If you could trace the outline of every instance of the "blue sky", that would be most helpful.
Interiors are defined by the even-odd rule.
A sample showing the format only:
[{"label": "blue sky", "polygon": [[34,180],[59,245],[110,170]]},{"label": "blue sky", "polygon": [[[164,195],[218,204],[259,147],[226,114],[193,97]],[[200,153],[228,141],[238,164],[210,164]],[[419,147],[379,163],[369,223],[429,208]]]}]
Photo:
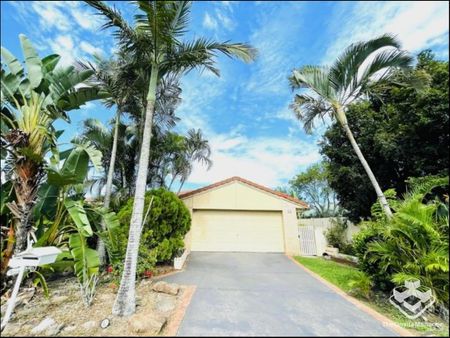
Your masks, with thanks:
[{"label": "blue sky", "polygon": [[[387,33],[396,34],[405,48],[414,54],[425,48],[431,48],[439,58],[448,60],[449,16],[448,2],[253,2],[218,1],[214,2],[194,2],[189,37],[208,37],[223,41],[249,42],[259,50],[258,59],[252,65],[222,57],[216,59],[222,75],[218,78],[207,72],[191,72],[182,79],[182,103],[176,114],[182,119],[175,130],[184,134],[189,128],[201,128],[211,143],[213,166],[209,171],[197,164],[185,188],[194,188],[236,175],[273,187],[284,184],[294,175],[320,159],[317,143],[326,127],[319,124],[316,133],[307,136],[288,108],[293,95],[288,85],[287,77],[293,68],[306,64],[328,64],[350,43]],[[18,33],[24,33],[32,40],[42,56],[52,53],[60,54],[64,63],[69,64],[78,58],[88,59],[95,52],[109,57],[114,50],[114,43],[109,31],[100,31],[101,20],[84,2],[74,1],[31,2],[1,1],[1,44],[22,59],[18,37]],[[79,130],[81,121],[90,116],[106,122],[113,116],[113,112],[102,107],[100,103],[90,103],[79,110],[71,112],[72,124],[58,123],[57,127],[66,129],[62,142],[68,142]],[[131,22],[135,8],[127,2],[113,2]]]}]

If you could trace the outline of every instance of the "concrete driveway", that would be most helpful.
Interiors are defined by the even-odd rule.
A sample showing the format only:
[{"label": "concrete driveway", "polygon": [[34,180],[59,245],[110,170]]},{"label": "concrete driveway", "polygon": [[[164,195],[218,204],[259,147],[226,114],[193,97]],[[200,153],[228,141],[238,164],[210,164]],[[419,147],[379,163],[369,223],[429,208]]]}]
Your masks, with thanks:
[{"label": "concrete driveway", "polygon": [[178,331],[178,336],[241,336],[245,335],[286,336],[395,336],[395,333],[309,275],[283,254],[235,253],[206,253],[194,252],[189,256],[185,271],[164,278],[164,280],[181,284],[198,286]]}]

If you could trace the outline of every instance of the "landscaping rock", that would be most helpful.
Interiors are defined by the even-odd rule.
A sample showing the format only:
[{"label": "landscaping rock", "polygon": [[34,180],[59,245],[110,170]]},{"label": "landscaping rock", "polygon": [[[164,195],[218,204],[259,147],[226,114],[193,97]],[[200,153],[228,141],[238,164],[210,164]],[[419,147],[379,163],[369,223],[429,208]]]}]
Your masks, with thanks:
[{"label": "landscaping rock", "polygon": [[60,333],[62,329],[63,329],[65,325],[63,324],[58,324],[60,325],[56,325],[52,326],[45,331],[45,336],[55,336]]},{"label": "landscaping rock", "polygon": [[177,295],[179,290],[179,286],[176,284],[170,284],[166,282],[162,281],[158,281],[160,282],[155,283],[152,288],[153,291],[160,292],[173,295]]},{"label": "landscaping rock", "polygon": [[142,279],[140,282],[140,286],[144,287],[148,285],[150,285],[154,282],[150,279]]},{"label": "landscaping rock", "polygon": [[[25,289],[18,295],[17,300],[24,304],[28,304],[31,300],[35,294],[36,290],[34,287],[32,288],[27,288]],[[17,307],[17,304],[16,305]]]},{"label": "landscaping rock", "polygon": [[[29,303],[29,302],[33,297],[35,293],[35,288],[28,288],[26,289],[25,289],[17,296],[15,304],[15,309],[17,309],[23,305],[25,305]],[[7,306],[7,301],[5,301],[5,303],[1,306],[0,311],[0,312],[2,316],[5,314]]]},{"label": "landscaping rock", "polygon": [[14,323],[8,323],[4,330],[1,334],[3,336],[14,336],[19,335],[19,331],[20,332],[22,327],[20,324]]},{"label": "landscaping rock", "polygon": [[44,319],[36,326],[31,330],[31,334],[35,334],[33,335],[39,334],[58,326],[56,322],[53,318],[49,317],[47,317]]},{"label": "landscaping rock", "polygon": [[67,301],[70,298],[67,296],[55,296],[57,297],[52,297],[51,299],[51,303],[57,305],[61,304]]},{"label": "landscaping rock", "polygon": [[76,326],[74,325],[70,325],[66,327],[61,331],[64,333],[69,333],[75,330],[76,328]]},{"label": "landscaping rock", "polygon": [[97,326],[97,322],[95,321],[88,321],[81,325],[85,330],[89,330],[95,328]]},{"label": "landscaping rock", "polygon": [[160,293],[158,293],[155,299],[154,308],[156,311],[166,313],[164,312],[169,312],[173,310],[176,306],[176,297],[175,297],[171,295]]},{"label": "landscaping rock", "polygon": [[160,333],[167,321],[167,317],[161,315],[153,314],[134,314],[128,321],[128,325],[130,330],[134,333],[144,333],[147,335],[155,335]]}]

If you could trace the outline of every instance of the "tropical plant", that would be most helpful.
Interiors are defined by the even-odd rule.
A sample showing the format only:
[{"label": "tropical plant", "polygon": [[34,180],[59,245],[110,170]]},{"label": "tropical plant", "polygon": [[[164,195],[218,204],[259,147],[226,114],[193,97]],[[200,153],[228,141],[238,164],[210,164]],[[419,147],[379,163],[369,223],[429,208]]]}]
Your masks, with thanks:
[{"label": "tropical plant", "polygon": [[372,292],[373,283],[369,276],[367,276],[364,272],[358,271],[358,274],[354,277],[348,282],[348,286],[351,288],[350,293],[355,296],[360,297],[367,298],[365,299],[370,300],[372,293]]},{"label": "tropical plant", "polygon": [[[113,131],[112,140],[108,140],[107,134],[97,122],[98,129],[94,130],[92,120],[88,125],[89,134],[85,135],[88,139],[95,134],[103,138],[103,142],[99,142],[100,147],[111,141],[111,149],[107,151],[110,155],[107,168],[107,172],[104,199],[104,207],[108,209],[110,206],[113,181],[119,139],[120,121],[122,114],[136,107],[138,87],[140,79],[132,64],[128,62],[128,58],[124,55],[119,53],[119,60],[105,60],[96,55],[96,64],[79,62],[79,65],[84,69],[93,71],[94,75],[91,79],[91,84],[100,88],[110,96],[103,101],[107,108],[117,107]],[[106,260],[104,242],[100,239],[98,243],[97,249],[100,259],[100,265],[104,267]],[[104,231],[106,226],[102,223],[101,225]]]},{"label": "tropical plant", "polygon": [[[401,195],[407,191],[408,185],[406,181],[409,177],[417,177],[441,174],[445,175],[448,171],[449,165],[448,147],[449,141],[448,127],[449,123],[449,66],[448,61],[437,61],[429,51],[418,53],[417,62],[411,74],[406,75],[401,72],[393,78],[394,82],[380,83],[371,89],[367,100],[362,100],[349,106],[346,112],[348,122],[357,138],[359,144],[383,191],[393,187]],[[346,137],[343,133],[339,123],[333,123],[326,131],[320,144],[320,151],[330,164],[328,180],[331,187],[337,194],[341,205],[346,211],[346,216],[356,223],[371,216],[371,207],[377,199],[365,172]],[[423,90],[417,91],[410,77],[419,77],[420,73],[429,78]]]},{"label": "tropical plant", "polygon": [[185,144],[185,152],[184,159],[179,159],[177,167],[174,174],[176,175],[180,175],[181,180],[178,192],[179,194],[185,182],[191,174],[192,170],[192,166],[193,162],[198,162],[207,166],[208,170],[212,165],[212,161],[210,160],[211,152],[209,144],[207,140],[203,138],[201,130],[192,129],[188,131],[188,135]]},{"label": "tropical plant", "polygon": [[91,71],[78,71],[73,67],[57,67],[60,57],[54,53],[41,60],[32,44],[24,35],[19,35],[26,66],[25,69],[17,58],[6,49],[2,47],[1,52],[2,63],[1,82],[1,116],[2,132],[1,137],[2,157],[6,162],[5,168],[7,179],[12,181],[15,199],[7,204],[13,217],[15,233],[15,252],[23,251],[26,247],[27,236],[32,227],[32,210],[36,201],[38,189],[44,178],[45,174],[43,166],[45,156],[50,149],[55,147],[55,142],[57,134],[51,124],[58,118],[68,119],[66,111],[78,108],[88,101],[96,99],[102,95],[97,88],[80,85],[92,75]]},{"label": "tropical plant", "polygon": [[[448,200],[444,202],[438,199],[427,200],[431,191],[440,186],[448,186],[448,177],[439,179],[433,178],[414,186],[394,208],[395,212],[394,216],[390,219],[383,217],[375,219],[370,226],[375,227],[379,232],[369,240],[366,239],[364,244],[366,251],[361,257],[362,267],[372,267],[364,271],[369,275],[373,274],[377,279],[383,275],[393,283],[401,285],[407,280],[413,278],[419,279],[423,285],[431,288],[433,293],[440,303],[448,304],[449,269],[448,236]],[[360,233],[355,237],[361,237]]]},{"label": "tropical plant", "polygon": [[122,48],[147,64],[146,72],[149,76],[148,89],[146,97],[145,117],[143,121],[143,132],[136,184],[134,204],[130,227],[130,232],[123,276],[113,309],[113,313],[120,315],[128,315],[135,312],[135,276],[144,210],[144,204],[153,120],[158,83],[166,75],[170,73],[183,74],[195,68],[205,68],[219,76],[219,71],[214,65],[215,53],[220,52],[230,57],[236,57],[249,62],[254,58],[255,52],[250,46],[239,43],[220,43],[203,39],[198,39],[192,42],[183,42],[182,38],[187,29],[191,6],[191,2],[183,1],[178,2],[166,1],[137,1],[139,13],[135,15],[135,27],[131,27],[117,10],[111,8],[100,1],[86,1],[107,20],[104,28],[115,27],[114,35]]},{"label": "tropical plant", "polygon": [[346,112],[350,104],[366,94],[374,83],[388,80],[395,74],[394,69],[409,67],[412,60],[410,56],[400,49],[400,43],[392,36],[386,34],[365,42],[356,43],[349,46],[331,67],[313,66],[304,66],[293,71],[289,79],[293,89],[307,89],[313,93],[297,93],[291,106],[299,119],[303,121],[305,130],[310,133],[314,127],[314,121],[319,117],[330,116],[338,121],[345,133],[368,176],[386,215],[392,218],[392,213],[388,203],[371,169],[354,137],[347,120]]},{"label": "tropical plant", "polygon": [[[89,247],[88,239],[93,237],[96,229],[100,234],[103,230],[94,228],[90,224],[105,224],[111,228],[117,227],[119,223],[115,214],[103,208],[88,204],[84,198],[84,187],[83,183],[88,175],[91,163],[96,170],[101,170],[102,154],[89,143],[81,143],[61,153],[53,149],[49,164],[44,167],[47,173],[47,181],[42,185],[38,193],[39,199],[33,211],[37,227],[37,246],[56,245],[70,251],[64,251],[58,258],[58,263],[64,262],[73,265],[74,271],[79,281],[83,300],[87,307],[91,304],[98,279],[99,261],[98,251]],[[60,166],[62,158],[65,162]]]}]

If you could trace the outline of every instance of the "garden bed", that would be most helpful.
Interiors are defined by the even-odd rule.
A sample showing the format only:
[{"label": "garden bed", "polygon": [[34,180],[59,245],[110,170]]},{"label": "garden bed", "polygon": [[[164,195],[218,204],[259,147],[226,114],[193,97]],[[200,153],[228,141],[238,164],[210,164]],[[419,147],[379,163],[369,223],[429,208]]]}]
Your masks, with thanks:
[{"label": "garden bed", "polygon": [[[26,300],[16,308],[14,315],[1,336],[123,336],[174,335],[183,316],[183,312],[193,291],[190,287],[179,286],[145,279],[137,283],[136,289],[137,299],[136,313],[130,317],[118,317],[111,314],[112,309],[116,294],[116,289],[107,278],[99,285],[92,305],[87,309],[81,299],[79,287],[76,278],[68,278],[49,282],[50,297],[46,298],[41,290],[37,291],[31,299]],[[105,319],[109,319],[110,325],[103,329],[99,324]],[[155,284],[160,283],[159,288]],[[177,290],[176,295],[173,290]]]}]

